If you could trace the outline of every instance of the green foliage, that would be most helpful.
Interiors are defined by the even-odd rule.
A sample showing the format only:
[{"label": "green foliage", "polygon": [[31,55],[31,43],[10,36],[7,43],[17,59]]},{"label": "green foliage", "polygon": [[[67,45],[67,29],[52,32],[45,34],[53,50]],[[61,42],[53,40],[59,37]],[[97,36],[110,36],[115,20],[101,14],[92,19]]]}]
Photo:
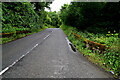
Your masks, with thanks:
[{"label": "green foliage", "polygon": [[[62,22],[66,25],[62,25],[60,28],[64,30],[65,34],[67,35],[69,39],[76,47],[81,53],[88,57],[96,64],[98,64],[98,63],[108,71],[111,71],[115,73],[114,75],[116,76],[116,75],[120,77],[120,66],[119,68],[120,62],[120,46],[119,48],[120,42],[120,38],[119,40],[120,34],[119,36],[120,30],[119,32],[120,28],[120,2],[113,2],[115,3],[107,2],[71,2],[71,4],[70,5],[66,4],[63,5],[60,10],[59,15],[62,20]],[[76,33],[90,40],[98,43],[103,44],[110,48],[110,50],[106,50],[106,51],[105,55],[101,54],[102,55],[96,54],[100,52],[99,51],[95,51],[94,49],[93,53],[91,50],[87,49],[85,44],[82,42],[85,40],[76,39],[72,33],[72,32]]]},{"label": "green foliage", "polygon": [[48,12],[48,14],[45,21],[46,23],[52,25],[52,26],[56,26],[57,28],[60,27],[60,26],[62,23],[61,19],[60,19],[58,14],[55,12]]},{"label": "green foliage", "polygon": [[[104,56],[104,64],[109,66],[111,71],[112,70],[113,70],[115,74],[115,75],[119,75],[120,77],[120,71],[119,73],[120,69],[120,66],[119,68],[120,62],[120,53],[116,53],[112,50],[108,51],[109,50],[106,50],[106,54],[104,54],[103,58]],[[114,49],[114,48],[113,47],[113,49]]]},{"label": "green foliage", "polygon": [[3,26],[2,27],[7,29],[15,27],[22,28],[28,28],[32,29],[34,27],[39,27],[35,24],[38,23],[40,21],[39,17],[35,12],[33,8],[31,7],[32,5],[28,2],[10,2],[12,3],[4,2],[6,3],[2,3],[3,14],[2,23]]},{"label": "green foliage", "polygon": [[64,6],[62,6],[62,8],[60,12],[60,16],[62,20],[64,23],[64,24],[68,25],[73,26],[80,30],[82,29],[82,30],[86,29],[91,32],[97,33],[101,33],[106,32],[109,30],[111,31],[116,30],[117,33],[120,28],[119,25],[120,25],[119,21],[120,23],[120,12],[119,14],[120,10],[120,4],[117,2],[113,3],[105,2],[98,2],[100,3],[96,2],[71,2],[71,4],[70,5],[64,4]]},{"label": "green foliage", "polygon": [[51,8],[49,7],[52,2],[31,2],[32,5],[33,3],[34,9],[39,16],[40,16],[42,11],[44,11],[45,7],[49,9]]},{"label": "green foliage", "polygon": [[[87,31],[81,32],[83,31],[79,31],[79,33],[75,27],[68,26],[66,25],[62,25],[60,28],[63,30],[68,37],[69,39],[76,47],[80,52],[81,53],[92,61],[93,63],[98,64],[108,71],[110,71],[114,72],[115,77],[116,76],[120,76],[120,66],[119,68],[120,62],[120,58],[119,43],[120,39],[118,37],[118,33],[114,33],[114,34],[109,31],[108,32],[106,35],[98,33],[97,34],[91,33]],[[85,41],[77,38],[75,38],[75,37],[72,33],[72,32],[76,33],[92,41],[96,41],[95,42],[103,44],[109,47],[110,47],[110,49],[106,49],[105,54],[99,54],[99,51],[93,51],[93,53],[90,49],[86,48],[86,45],[82,42]],[[110,34],[108,37],[107,34]]]},{"label": "green foliage", "polygon": [[4,28],[2,29],[2,33],[7,33],[19,31],[29,31],[29,28],[20,28],[14,27],[10,27],[8,28]]},{"label": "green foliage", "polygon": [[45,23],[50,24],[52,23],[51,19],[47,14],[46,18]]},{"label": "green foliage", "polygon": [[[8,38],[4,38],[3,41],[5,43],[10,41],[11,39],[12,41],[15,37],[15,40],[17,36],[18,39],[18,37],[22,37],[17,35],[16,35],[16,31],[30,31],[31,33],[38,32],[44,29],[43,25],[47,15],[47,13],[48,12],[44,11],[45,7],[49,8],[50,10],[49,4],[50,6],[51,2],[30,2],[32,3],[28,2],[4,2],[1,4],[0,2],[0,6],[2,5],[2,9],[0,8],[0,15],[2,15],[2,31],[0,31],[0,32],[5,33],[9,33],[13,32],[14,33],[13,36],[10,36],[14,38],[13,39],[11,38],[10,40]],[[28,34],[24,34],[24,36],[26,35]],[[1,25],[0,28],[1,30]]]},{"label": "green foliage", "polygon": [[6,37],[2,38],[4,37],[0,38],[1,40],[0,44],[4,44],[17,39],[24,37],[27,35],[31,34],[30,33],[24,34],[25,33],[21,34],[17,34],[19,35],[13,34],[15,35],[8,37]]},{"label": "green foliage", "polygon": [[63,23],[67,23],[67,19],[69,11],[68,10],[69,5],[68,4],[64,4],[61,8],[62,8],[60,12],[59,11],[59,15]]},{"label": "green foliage", "polygon": [[[2,5],[3,14],[2,21],[3,32],[4,32],[6,28],[6,31],[10,32],[10,31],[14,31],[15,29],[13,28],[26,29],[24,28],[28,29],[29,27],[29,30],[33,32],[38,30],[41,29],[42,29],[43,24],[45,17],[48,14],[44,11],[44,7],[49,7],[49,4],[51,3],[39,2],[30,2],[32,3],[26,2],[3,2]],[[8,29],[9,29],[11,30],[8,31]]]}]

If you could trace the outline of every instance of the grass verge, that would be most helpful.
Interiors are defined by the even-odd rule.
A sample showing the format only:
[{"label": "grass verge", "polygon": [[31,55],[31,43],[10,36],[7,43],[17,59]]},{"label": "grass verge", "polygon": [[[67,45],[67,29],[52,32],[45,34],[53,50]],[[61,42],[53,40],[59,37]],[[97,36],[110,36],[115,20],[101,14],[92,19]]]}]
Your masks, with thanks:
[{"label": "grass verge", "polygon": [[4,37],[0,38],[0,44],[4,44],[18,39],[25,37],[29,35],[31,35],[38,32],[42,31],[48,28],[56,28],[54,26],[48,25],[43,25],[43,28],[30,33],[25,33],[27,34],[22,33],[24,34],[19,34],[8,37]]},{"label": "grass verge", "polygon": [[[110,34],[108,31],[108,34],[104,35],[105,34],[101,34],[97,33],[99,34],[90,33],[86,31],[82,32],[84,31],[79,31],[74,27],[63,25],[60,28],[63,30],[68,37],[69,40],[75,45],[79,52],[83,54],[88,60],[97,65],[101,67],[106,71],[112,73],[115,78],[120,78],[120,66],[119,68],[120,62],[120,51],[119,42],[120,40],[118,36],[118,33],[114,34]],[[92,41],[93,41],[106,45],[107,47],[111,47],[113,49],[111,50],[105,50],[105,54],[100,54],[99,51],[94,51],[93,49],[93,51],[86,47],[86,45],[84,44],[82,39],[76,38],[72,32],[73,32],[82,36],[83,37],[84,37]]]}]

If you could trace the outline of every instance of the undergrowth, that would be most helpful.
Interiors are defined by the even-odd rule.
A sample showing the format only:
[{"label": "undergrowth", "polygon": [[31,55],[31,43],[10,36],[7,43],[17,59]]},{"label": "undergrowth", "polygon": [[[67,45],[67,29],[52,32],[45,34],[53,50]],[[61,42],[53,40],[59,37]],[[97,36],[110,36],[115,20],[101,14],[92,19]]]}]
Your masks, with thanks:
[{"label": "undergrowth", "polygon": [[[120,41],[119,43],[120,40],[118,36],[118,33],[113,34],[112,32],[111,34],[109,30],[107,35],[106,33],[106,35],[97,33],[98,34],[91,33],[87,31],[76,31],[78,30],[74,27],[63,25],[59,28],[61,28],[63,30],[68,37],[68,38],[76,47],[80,53],[81,53],[89,59],[87,60],[89,60],[93,63],[99,66],[100,66],[107,71],[112,73],[114,76],[115,77],[120,78],[120,66],[119,68],[120,62],[120,47],[119,45]],[[93,51],[87,48],[85,44],[83,43],[84,41],[78,38],[76,38],[72,32],[73,32],[80,35],[81,36],[86,38],[92,41],[106,45],[106,46],[111,48],[109,51],[109,49],[105,51],[105,54],[100,54],[98,50],[98,53],[97,51]]]},{"label": "undergrowth", "polygon": [[[0,38],[0,44],[4,44],[15,40],[21,38],[25,37],[26,36],[31,35],[35,33],[39,32],[48,28],[56,28],[53,26],[49,25],[45,24],[47,25],[43,25],[42,29],[39,29],[35,31],[30,33],[26,33],[25,35],[25,33],[19,34],[14,34],[13,36],[5,37]],[[14,32],[16,31],[15,29]],[[5,31],[4,30],[4,32],[5,32]]]}]

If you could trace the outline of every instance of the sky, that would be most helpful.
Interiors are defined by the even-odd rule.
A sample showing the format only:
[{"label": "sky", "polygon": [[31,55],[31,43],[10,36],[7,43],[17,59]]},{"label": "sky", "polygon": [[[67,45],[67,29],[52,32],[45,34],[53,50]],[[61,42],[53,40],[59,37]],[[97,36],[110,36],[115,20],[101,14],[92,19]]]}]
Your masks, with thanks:
[{"label": "sky", "polygon": [[[71,0],[54,0],[52,4],[50,4],[51,10],[51,11],[55,11],[57,12],[61,9],[61,5],[62,6],[65,4],[70,4]],[[45,8],[46,11],[50,11],[49,10]]]}]

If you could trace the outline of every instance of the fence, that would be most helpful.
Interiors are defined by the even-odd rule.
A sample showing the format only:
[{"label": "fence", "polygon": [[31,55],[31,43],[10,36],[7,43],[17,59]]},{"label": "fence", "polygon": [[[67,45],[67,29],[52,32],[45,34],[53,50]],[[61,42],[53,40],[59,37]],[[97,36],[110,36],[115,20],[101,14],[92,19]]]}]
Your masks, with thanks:
[{"label": "fence", "polygon": [[0,34],[0,38],[3,37],[9,37],[14,35],[15,33],[16,35],[19,34],[26,33],[24,34],[29,33],[31,32],[27,30],[28,31],[19,31],[8,33],[4,33]]},{"label": "fence", "polygon": [[106,47],[107,46],[99,43],[97,43],[93,41],[87,40],[89,39],[84,38],[81,36],[73,32],[72,32],[75,36],[76,37],[84,40],[84,44],[85,43],[87,48],[92,49],[90,50],[94,51],[92,50],[99,51],[99,53],[104,53],[105,50],[110,48]]}]

